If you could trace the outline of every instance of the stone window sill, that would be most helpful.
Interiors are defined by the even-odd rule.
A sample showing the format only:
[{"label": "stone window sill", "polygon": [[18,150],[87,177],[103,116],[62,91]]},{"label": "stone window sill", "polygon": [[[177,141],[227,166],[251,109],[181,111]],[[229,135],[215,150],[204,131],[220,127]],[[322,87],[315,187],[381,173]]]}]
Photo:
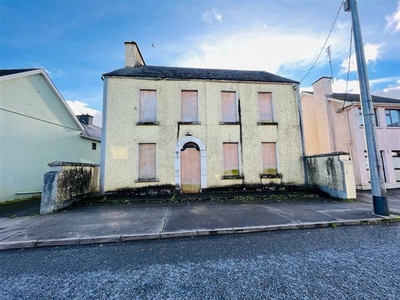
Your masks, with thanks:
[{"label": "stone window sill", "polygon": [[224,122],[222,121],[218,124],[223,125],[240,125],[240,122],[236,121],[237,122]]},{"label": "stone window sill", "polygon": [[159,125],[159,122],[136,122],[136,125]]},{"label": "stone window sill", "polygon": [[178,125],[201,125],[201,122],[197,121],[188,122],[184,121],[180,121],[179,120]]},{"label": "stone window sill", "polygon": [[159,179],[157,178],[140,178],[134,181],[137,183],[144,182],[159,182]]},{"label": "stone window sill", "polygon": [[256,123],[258,124],[256,125],[278,125],[278,124],[277,122],[265,121],[260,121]]},{"label": "stone window sill", "polygon": [[221,177],[221,179],[226,180],[242,179],[244,179],[244,176],[240,175],[225,175]]},{"label": "stone window sill", "polygon": [[282,178],[282,174],[278,174],[280,173],[276,174],[260,174],[260,178]]}]

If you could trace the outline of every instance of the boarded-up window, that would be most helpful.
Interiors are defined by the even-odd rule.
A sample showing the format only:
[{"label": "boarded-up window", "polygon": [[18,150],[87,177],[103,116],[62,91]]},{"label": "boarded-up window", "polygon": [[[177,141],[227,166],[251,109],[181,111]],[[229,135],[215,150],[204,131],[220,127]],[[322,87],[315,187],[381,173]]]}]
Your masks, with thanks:
[{"label": "boarded-up window", "polygon": [[234,92],[223,92],[221,93],[222,111],[222,122],[237,122],[237,112],[236,97],[236,93]]},{"label": "boarded-up window", "polygon": [[263,170],[263,174],[270,175],[277,175],[277,169],[276,148],[276,143],[262,143],[262,152]]},{"label": "boarded-up window", "polygon": [[152,179],[156,178],[156,144],[154,143],[142,143],[144,144],[139,144],[139,179]]},{"label": "boarded-up window", "polygon": [[262,122],[273,122],[274,120],[273,114],[272,99],[272,95],[271,93],[263,92],[259,92],[258,94],[259,114],[259,121]]},{"label": "boarded-up window", "polygon": [[239,162],[238,147],[238,143],[223,143],[223,147],[224,167],[224,176],[239,176],[240,172],[239,171]]},{"label": "boarded-up window", "polygon": [[184,122],[197,122],[198,120],[198,92],[196,91],[181,91],[181,121]]},{"label": "boarded-up window", "polygon": [[156,115],[157,99],[157,95],[156,90],[140,90],[139,116],[139,122],[156,122]]}]

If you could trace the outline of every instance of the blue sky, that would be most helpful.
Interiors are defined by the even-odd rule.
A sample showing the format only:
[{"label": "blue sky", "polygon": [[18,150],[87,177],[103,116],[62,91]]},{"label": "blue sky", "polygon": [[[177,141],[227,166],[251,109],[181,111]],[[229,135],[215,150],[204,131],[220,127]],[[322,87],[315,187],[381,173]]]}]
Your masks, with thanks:
[{"label": "blue sky", "polygon": [[[124,66],[124,42],[133,40],[137,42],[147,65],[258,70],[263,70],[299,81],[304,77],[320,52],[338,12],[338,19],[328,42],[331,52],[335,92],[345,92],[350,45],[351,15],[338,8],[343,0],[234,0],[112,0],[0,0],[0,68],[23,68],[42,67],[48,72],[55,85],[76,113],[88,112],[95,115],[95,122],[99,125],[102,102],[102,74]],[[358,5],[372,94],[400,98],[400,0],[358,0]],[[320,76],[331,76],[328,56],[325,49],[318,62],[309,74],[300,84],[306,91]],[[347,92],[359,92],[354,54],[352,54]]]}]

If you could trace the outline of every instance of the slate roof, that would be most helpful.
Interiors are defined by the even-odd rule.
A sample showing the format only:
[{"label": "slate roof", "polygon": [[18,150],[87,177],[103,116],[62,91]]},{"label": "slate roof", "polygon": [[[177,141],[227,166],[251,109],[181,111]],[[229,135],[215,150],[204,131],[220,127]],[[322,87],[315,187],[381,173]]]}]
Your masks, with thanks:
[{"label": "slate roof", "polygon": [[[347,102],[360,102],[360,95],[358,94],[333,93],[332,95],[327,95],[331,98],[335,98],[335,99],[344,101],[345,98]],[[373,103],[385,103],[400,104],[400,99],[384,97],[375,95],[371,95]],[[309,94],[313,95],[314,93],[310,91],[303,92]]]},{"label": "slate roof", "polygon": [[[347,102],[360,102],[360,95],[358,94],[353,94],[337,93],[333,93],[331,97],[340,100],[344,100],[345,98]],[[389,103],[400,104],[400,99],[391,98],[378,96],[376,95],[371,95],[372,99],[372,102],[377,103]]]},{"label": "slate roof", "polygon": [[146,78],[159,79],[207,80],[236,81],[251,82],[263,82],[286,83],[294,83],[298,84],[299,82],[263,71],[252,71],[217,69],[188,68],[153,66],[146,66],[128,67],[118,69],[108,73],[103,74],[104,77],[111,77],[115,76],[120,77]]},{"label": "slate roof", "polygon": [[83,125],[84,131],[82,134],[83,136],[101,141],[102,129],[103,128],[93,125],[88,125],[81,122],[82,127]]},{"label": "slate roof", "polygon": [[0,76],[4,76],[9,75],[20,73],[36,70],[38,69],[36,68],[32,68],[30,69],[0,69]]}]

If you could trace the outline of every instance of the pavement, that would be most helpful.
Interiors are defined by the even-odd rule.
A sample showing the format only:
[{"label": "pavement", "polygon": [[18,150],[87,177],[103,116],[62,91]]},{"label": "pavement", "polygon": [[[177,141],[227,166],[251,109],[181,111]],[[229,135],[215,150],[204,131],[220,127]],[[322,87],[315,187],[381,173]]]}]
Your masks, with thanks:
[{"label": "pavement", "polygon": [[359,191],[355,202],[340,201],[318,195],[297,194],[295,198],[288,194],[278,194],[266,200],[262,200],[258,197],[248,193],[236,196],[227,201],[218,197],[212,197],[205,201],[191,201],[187,198],[178,203],[149,201],[150,203],[133,201],[135,199],[108,199],[107,203],[92,201],[79,204],[52,214],[39,215],[40,200],[0,206],[0,250],[101,243],[115,243],[142,240],[216,235],[221,234],[241,234],[245,233],[330,227],[353,225],[374,224],[378,222],[400,222],[400,189],[388,190],[388,200],[391,216],[374,215],[370,191]]}]

